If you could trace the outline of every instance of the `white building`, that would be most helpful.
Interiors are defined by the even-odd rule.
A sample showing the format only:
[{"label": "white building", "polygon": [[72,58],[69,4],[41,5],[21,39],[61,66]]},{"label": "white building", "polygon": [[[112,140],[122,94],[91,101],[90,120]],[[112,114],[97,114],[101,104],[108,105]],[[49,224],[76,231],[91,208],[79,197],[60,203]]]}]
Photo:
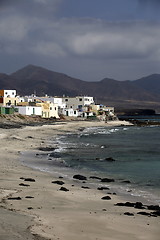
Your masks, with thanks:
[{"label": "white building", "polygon": [[83,96],[77,96],[75,97],[63,97],[62,99],[63,103],[67,104],[66,105],[66,108],[68,109],[72,108],[70,109],[81,111],[84,106],[88,106],[94,103],[94,101],[93,97]]},{"label": "white building", "polygon": [[79,115],[77,110],[74,110],[70,108],[71,109],[66,108],[68,109],[61,109],[61,114],[66,115],[64,116],[74,117],[78,117]]},{"label": "white building", "polygon": [[19,111],[17,112],[23,115],[27,115],[32,116],[30,115],[42,116],[42,108],[37,106],[16,106],[15,108]]}]

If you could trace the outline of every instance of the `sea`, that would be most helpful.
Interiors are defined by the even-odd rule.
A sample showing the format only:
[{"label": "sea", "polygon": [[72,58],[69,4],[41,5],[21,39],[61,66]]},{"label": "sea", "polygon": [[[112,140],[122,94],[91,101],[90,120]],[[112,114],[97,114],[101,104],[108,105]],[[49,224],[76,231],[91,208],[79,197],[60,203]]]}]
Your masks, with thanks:
[{"label": "sea", "polygon": [[[70,178],[75,174],[79,173],[88,177],[91,176],[95,176],[103,178],[111,178],[115,180],[115,182],[109,184],[116,193],[132,197],[138,197],[150,202],[157,204],[160,204],[160,126],[153,125],[155,126],[147,125],[149,126],[133,126],[105,127],[92,127],[81,129],[76,133],[70,133],[49,139],[49,144],[57,147],[54,152],[37,154],[33,159],[29,154],[22,158],[23,162],[27,165],[38,169],[44,171]],[[94,181],[89,183],[96,187],[102,184]],[[109,186],[107,182],[105,186]]]}]

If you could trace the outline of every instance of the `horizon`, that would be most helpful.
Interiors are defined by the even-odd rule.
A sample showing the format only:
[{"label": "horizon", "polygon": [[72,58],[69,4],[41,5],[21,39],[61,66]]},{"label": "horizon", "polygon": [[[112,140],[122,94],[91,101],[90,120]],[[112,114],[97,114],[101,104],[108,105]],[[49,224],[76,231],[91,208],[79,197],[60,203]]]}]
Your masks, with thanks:
[{"label": "horizon", "polygon": [[118,81],[135,80],[153,74],[160,74],[159,66],[160,64],[160,45],[159,41],[160,33],[160,2],[156,0],[134,0],[115,0],[111,1],[107,0],[83,0],[79,1],[71,0],[6,0],[0,2],[0,9],[1,13],[0,18],[0,49],[1,57],[0,72],[4,72],[10,74],[22,68],[30,63],[31,65],[42,66],[52,71],[56,71],[78,79],[85,81],[95,81],[106,78],[118,79]]}]

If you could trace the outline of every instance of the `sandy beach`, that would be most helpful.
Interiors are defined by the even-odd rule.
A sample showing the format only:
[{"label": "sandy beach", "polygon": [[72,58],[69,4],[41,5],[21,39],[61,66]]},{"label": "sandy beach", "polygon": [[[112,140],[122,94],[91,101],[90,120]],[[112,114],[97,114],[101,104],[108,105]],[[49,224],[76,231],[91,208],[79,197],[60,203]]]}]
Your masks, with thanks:
[{"label": "sandy beach", "polygon": [[[0,172],[0,240],[42,240],[46,239],[57,240],[114,240],[159,240],[160,232],[160,216],[155,216],[136,214],[139,212],[144,211],[148,213],[153,212],[153,210],[141,210],[137,208],[122,206],[115,206],[119,202],[125,202],[127,201],[118,195],[110,195],[111,199],[103,200],[102,197],[108,195],[106,190],[101,191],[87,188],[87,181],[84,182],[76,179],[61,179],[56,175],[45,172],[41,172],[23,165],[20,160],[23,152],[31,151],[38,152],[38,147],[50,147],[50,143],[48,139],[57,135],[77,131],[81,128],[96,126],[112,126],[127,125],[128,123],[123,121],[103,122],[72,121],[70,122],[58,122],[52,125],[34,126],[29,126],[21,128],[1,129],[0,135],[1,145],[0,143],[1,154],[0,161],[1,165]],[[63,186],[56,183],[52,183],[55,181],[64,181]],[[66,189],[60,190],[61,186]],[[130,213],[131,215],[125,213]]]}]

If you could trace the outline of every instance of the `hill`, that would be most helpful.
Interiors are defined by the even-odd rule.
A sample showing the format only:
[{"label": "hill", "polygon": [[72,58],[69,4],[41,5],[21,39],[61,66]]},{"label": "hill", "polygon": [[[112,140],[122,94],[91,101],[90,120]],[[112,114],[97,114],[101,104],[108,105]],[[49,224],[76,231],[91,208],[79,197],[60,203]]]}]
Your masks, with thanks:
[{"label": "hill", "polygon": [[90,95],[95,97],[97,103],[101,103],[114,106],[118,108],[149,108],[160,109],[160,74],[155,74],[133,81],[120,81],[108,78],[95,82],[88,82],[78,79],[69,76],[65,74],[56,72],[40,67],[32,65],[29,65],[9,75],[2,73],[0,75],[0,83],[1,89],[17,89],[18,93],[22,95],[27,95],[32,94],[35,90],[37,95],[41,96],[47,94],[53,96],[59,96],[66,95],[70,96],[81,95]]}]

